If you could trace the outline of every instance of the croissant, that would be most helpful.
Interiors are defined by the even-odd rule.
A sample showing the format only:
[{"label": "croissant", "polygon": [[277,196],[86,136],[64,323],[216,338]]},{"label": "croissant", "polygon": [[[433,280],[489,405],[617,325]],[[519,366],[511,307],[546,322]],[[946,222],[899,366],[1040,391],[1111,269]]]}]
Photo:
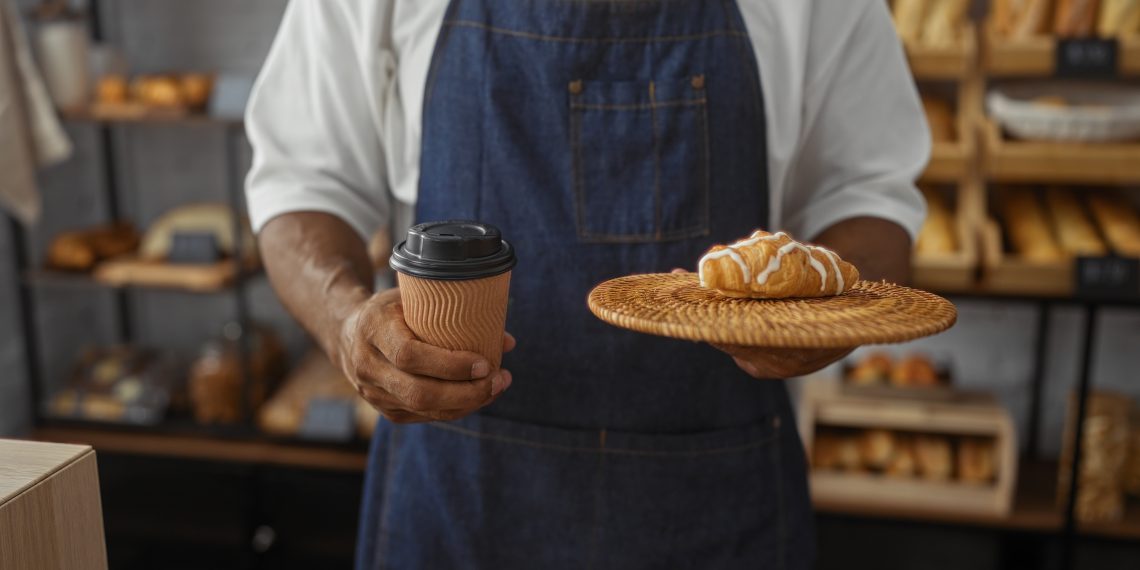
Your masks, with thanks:
[{"label": "croissant", "polygon": [[701,286],[731,297],[747,297],[772,299],[802,297],[818,297],[839,295],[853,287],[859,279],[858,270],[851,264],[840,259],[838,255],[822,247],[805,245],[795,241],[784,232],[773,233],[757,230],[748,238],[727,246],[715,245],[698,262]]}]

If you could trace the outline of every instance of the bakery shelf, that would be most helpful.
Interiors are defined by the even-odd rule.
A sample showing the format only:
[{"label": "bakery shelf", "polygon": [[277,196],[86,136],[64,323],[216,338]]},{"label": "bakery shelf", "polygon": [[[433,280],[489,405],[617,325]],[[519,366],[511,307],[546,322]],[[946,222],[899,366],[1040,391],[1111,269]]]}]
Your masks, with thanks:
[{"label": "bakery shelf", "polygon": [[980,215],[981,191],[979,184],[974,180],[961,185],[957,190],[954,207],[958,246],[958,251],[948,254],[915,254],[912,260],[912,277],[914,285],[918,288],[942,292],[958,292],[971,290],[977,281],[979,258],[976,222]]},{"label": "bakery shelf", "polygon": [[185,433],[167,433],[138,428],[102,427],[84,423],[75,427],[64,421],[58,425],[50,422],[33,432],[32,437],[37,440],[65,443],[77,443],[90,445],[98,452],[116,453],[229,462],[275,465],[339,471],[359,471],[364,469],[367,453],[362,447],[358,446],[280,441],[251,434],[227,436],[198,433],[188,429]]},{"label": "bakery shelf", "polygon": [[[988,21],[985,26],[981,61],[983,70],[992,77],[1024,78],[1036,78],[1051,77],[1055,75],[1055,54],[1057,43],[1053,36],[1045,35],[1014,41],[1007,40],[996,33]],[[1119,41],[1119,75],[1123,77],[1140,77],[1140,35],[1122,37]]]},{"label": "bakery shelf", "polygon": [[919,80],[961,80],[971,75],[976,66],[977,48],[976,30],[973,24],[968,24],[960,35],[958,44],[951,47],[933,47],[917,42],[903,42],[912,74]]},{"label": "bakery shelf", "polygon": [[983,171],[986,178],[991,181],[1014,183],[1121,185],[1140,182],[1140,143],[1086,143],[1064,143],[1006,140],[996,122],[986,118],[982,123]]},{"label": "bakery shelf", "polygon": [[[224,284],[214,287],[193,286],[185,287],[168,285],[164,286],[146,285],[127,283],[111,283],[94,278],[91,274],[70,272],[47,269],[36,269],[25,272],[24,277],[25,281],[34,286],[46,288],[93,289],[129,289],[176,292],[207,295],[228,292],[233,290],[234,280],[230,280]],[[248,279],[262,274],[261,270],[249,270],[242,274],[242,279]]]},{"label": "bakery shelf", "polygon": [[990,218],[986,220],[982,230],[982,263],[983,269],[981,283],[985,290],[996,293],[1066,298],[1073,296],[1075,291],[1073,261],[1065,260],[1053,262],[1031,262],[1006,253],[999,224],[995,219]]},{"label": "bakery shelf", "polygon": [[104,114],[95,112],[90,109],[70,109],[58,111],[60,116],[65,121],[103,124],[176,125],[241,125],[244,121],[240,118],[224,118],[201,113],[157,112],[151,112],[143,114]]}]

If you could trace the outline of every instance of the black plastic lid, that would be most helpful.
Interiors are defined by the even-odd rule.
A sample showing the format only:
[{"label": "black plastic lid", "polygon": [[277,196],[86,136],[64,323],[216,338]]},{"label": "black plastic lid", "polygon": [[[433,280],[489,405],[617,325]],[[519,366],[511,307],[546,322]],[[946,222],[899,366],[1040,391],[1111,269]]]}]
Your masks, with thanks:
[{"label": "black plastic lid", "polygon": [[516,259],[513,249],[502,237],[499,229],[494,226],[473,221],[458,220],[422,223],[409,229],[406,240],[395,246],[389,264],[393,269],[405,274],[426,279],[449,280],[465,280],[489,277],[505,273],[514,267]]}]

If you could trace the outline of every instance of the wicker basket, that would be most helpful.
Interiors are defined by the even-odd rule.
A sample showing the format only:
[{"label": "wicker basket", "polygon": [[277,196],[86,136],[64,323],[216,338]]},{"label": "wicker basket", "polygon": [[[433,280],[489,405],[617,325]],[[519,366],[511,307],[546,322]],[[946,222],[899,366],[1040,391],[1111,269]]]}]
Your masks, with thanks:
[{"label": "wicker basket", "polygon": [[[1083,435],[1081,464],[1079,468],[1079,487],[1075,512],[1076,518],[1082,522],[1107,522],[1119,520],[1124,514],[1124,470],[1129,442],[1129,417],[1133,404],[1131,399],[1122,395],[1106,392],[1092,392],[1088,396]],[[1059,502],[1063,504],[1068,496],[1077,408],[1077,397],[1070,395],[1066,421],[1064,445],[1059,469],[1058,486]]]},{"label": "wicker basket", "polygon": [[[1140,91],[1116,85],[1049,83],[1040,83],[1014,86],[992,91],[987,97],[988,112],[1004,129],[1017,138],[1028,140],[1078,142],[1108,142],[1140,139]],[[1042,95],[1059,96],[1070,104],[1062,106],[1046,105],[1032,99]]]}]

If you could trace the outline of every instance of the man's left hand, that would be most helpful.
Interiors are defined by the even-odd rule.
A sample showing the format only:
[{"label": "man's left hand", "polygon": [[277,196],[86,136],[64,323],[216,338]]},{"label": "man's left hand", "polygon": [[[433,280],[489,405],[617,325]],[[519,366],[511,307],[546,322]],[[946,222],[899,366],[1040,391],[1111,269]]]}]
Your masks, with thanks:
[{"label": "man's left hand", "polygon": [[809,374],[817,371],[841,359],[852,352],[853,348],[841,349],[787,349],[713,344],[712,346],[730,355],[741,369],[755,379],[784,379]]}]

